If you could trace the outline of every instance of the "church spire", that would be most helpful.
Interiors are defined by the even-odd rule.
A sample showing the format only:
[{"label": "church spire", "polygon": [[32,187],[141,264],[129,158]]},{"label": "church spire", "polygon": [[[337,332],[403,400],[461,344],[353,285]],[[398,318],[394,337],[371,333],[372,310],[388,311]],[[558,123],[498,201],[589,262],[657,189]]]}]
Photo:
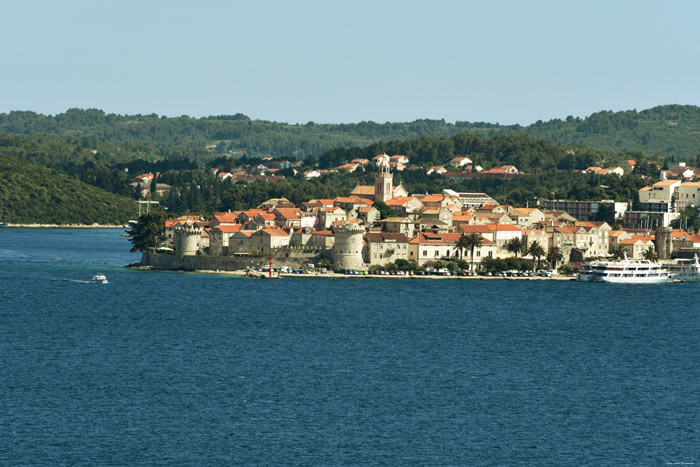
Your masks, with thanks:
[{"label": "church spire", "polygon": [[374,201],[380,201],[384,202],[393,197],[393,175],[389,163],[389,157],[385,153],[378,163],[378,173],[375,177],[375,194]]}]

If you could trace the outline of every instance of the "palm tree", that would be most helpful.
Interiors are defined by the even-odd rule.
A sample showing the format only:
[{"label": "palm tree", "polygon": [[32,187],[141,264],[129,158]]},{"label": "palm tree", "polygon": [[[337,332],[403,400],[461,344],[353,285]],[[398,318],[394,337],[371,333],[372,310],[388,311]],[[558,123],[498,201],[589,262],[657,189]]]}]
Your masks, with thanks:
[{"label": "palm tree", "polygon": [[[540,257],[544,256],[545,254],[543,247],[537,241],[533,241],[530,245],[528,249],[528,253],[537,259],[537,266],[539,266],[540,261]],[[533,270],[535,269],[535,265],[533,263]]]},{"label": "palm tree", "polygon": [[658,255],[654,247],[655,246],[649,246],[643,253],[643,258],[651,262],[657,262],[658,258]]},{"label": "palm tree", "polygon": [[547,252],[546,259],[551,265],[556,272],[557,267],[557,263],[563,259],[563,254],[558,246],[554,246]]},{"label": "palm tree", "polygon": [[621,245],[617,245],[613,250],[612,253],[612,259],[615,260],[619,260],[624,258],[626,252],[625,248]]},{"label": "palm tree", "polygon": [[513,238],[507,242],[506,245],[506,250],[510,253],[517,257],[519,252],[523,249],[523,244],[524,242],[520,239],[522,238]]},{"label": "palm tree", "polygon": [[469,248],[471,253],[471,259],[470,270],[474,270],[474,252],[475,248],[480,247],[483,243],[483,237],[479,234],[474,232],[469,235],[465,237],[466,248]]},{"label": "palm tree", "polygon": [[469,248],[469,244],[468,237],[467,235],[463,233],[457,242],[457,246],[460,250],[460,259],[463,260],[464,252],[465,249]]}]

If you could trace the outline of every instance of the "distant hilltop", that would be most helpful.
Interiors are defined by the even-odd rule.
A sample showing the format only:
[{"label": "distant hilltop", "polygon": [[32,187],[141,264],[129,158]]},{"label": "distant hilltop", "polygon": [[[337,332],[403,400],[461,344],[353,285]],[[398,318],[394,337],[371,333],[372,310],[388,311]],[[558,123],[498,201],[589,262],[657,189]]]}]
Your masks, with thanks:
[{"label": "distant hilltop", "polygon": [[700,145],[700,107],[691,105],[664,105],[645,110],[601,111],[584,118],[570,116],[562,120],[538,121],[528,126],[458,121],[454,123],[427,119],[398,123],[379,123],[371,122],[328,124],[309,122],[305,124],[291,124],[251,119],[243,114],[225,115],[197,118],[185,116],[167,117],[156,115],[123,115],[109,114],[97,109],[70,109],[64,113],[51,116],[28,111],[15,111],[0,114],[0,134],[44,134],[100,137],[110,141],[147,143],[160,147],[171,145],[202,149],[222,155],[265,155],[301,159],[309,156],[318,157],[331,149],[341,147],[364,146],[382,141],[403,140],[424,137],[451,136],[467,133],[488,137],[497,135],[526,134],[535,138],[551,140],[559,144],[585,145],[594,148],[623,152],[642,151],[650,155],[679,160],[696,157]]}]

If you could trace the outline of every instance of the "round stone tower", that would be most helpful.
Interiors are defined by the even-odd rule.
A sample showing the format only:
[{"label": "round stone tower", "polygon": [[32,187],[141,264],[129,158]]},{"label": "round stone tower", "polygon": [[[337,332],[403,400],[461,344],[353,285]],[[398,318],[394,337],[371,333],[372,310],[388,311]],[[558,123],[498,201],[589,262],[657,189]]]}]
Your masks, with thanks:
[{"label": "round stone tower", "polygon": [[354,223],[334,227],[333,230],[335,237],[335,242],[332,251],[332,258],[335,265],[339,268],[365,270],[366,267],[362,257],[363,239],[365,230],[363,226]]},{"label": "round stone tower", "polygon": [[673,244],[672,239],[672,227],[658,227],[655,233],[655,245],[659,261],[660,260],[667,260],[671,259],[672,249]]},{"label": "round stone tower", "polygon": [[202,230],[196,223],[189,221],[176,224],[174,231],[174,237],[175,253],[181,256],[189,256],[196,255],[199,248],[201,238]]}]

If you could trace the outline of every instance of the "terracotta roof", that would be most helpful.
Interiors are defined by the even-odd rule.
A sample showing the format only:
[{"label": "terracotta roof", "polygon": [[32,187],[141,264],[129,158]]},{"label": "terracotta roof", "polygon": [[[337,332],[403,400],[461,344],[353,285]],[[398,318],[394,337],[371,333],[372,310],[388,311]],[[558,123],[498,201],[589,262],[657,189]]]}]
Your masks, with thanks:
[{"label": "terracotta roof", "polygon": [[224,233],[228,233],[239,232],[243,226],[239,224],[230,224],[228,225],[220,225],[215,227],[214,229],[220,231]]},{"label": "terracotta roof", "polygon": [[523,213],[528,215],[533,213],[538,208],[515,208],[516,211],[519,211]]},{"label": "terracotta roof", "polygon": [[285,231],[281,229],[269,227],[270,228],[266,228],[262,229],[262,232],[272,236],[286,236],[290,235]]},{"label": "terracotta roof", "polygon": [[663,180],[665,181],[661,181],[654,183],[654,186],[669,186],[680,183],[678,180]]},{"label": "terracotta roof", "polygon": [[370,195],[374,196],[375,192],[375,187],[372,185],[357,185],[354,190],[353,188],[352,194],[357,195]]},{"label": "terracotta roof", "polygon": [[385,204],[389,206],[402,206],[406,203],[417,198],[411,196],[407,196],[405,197],[393,197],[386,201]]},{"label": "terracotta roof", "polygon": [[333,235],[332,231],[328,229],[323,229],[325,230],[321,230],[312,232],[312,236],[313,235],[332,236]]},{"label": "terracotta roof", "polygon": [[395,233],[382,232],[378,233],[369,233],[365,235],[365,239],[369,242],[376,243],[381,243],[387,240],[389,240],[400,243],[408,243],[408,238],[402,233]]},{"label": "terracotta roof", "polygon": [[424,203],[435,202],[441,202],[444,198],[445,197],[441,194],[433,194],[425,196],[421,201]]},{"label": "terracotta roof", "polygon": [[624,245],[632,245],[638,242],[638,241],[642,241],[644,243],[653,242],[654,238],[653,237],[641,236],[633,236],[633,237],[620,241],[619,244]]},{"label": "terracotta roof", "polygon": [[461,225],[458,227],[462,232],[467,233],[492,233],[492,230],[486,225]]},{"label": "terracotta roof", "polygon": [[522,231],[522,229],[515,225],[509,224],[486,224],[486,226],[490,228],[493,231]]},{"label": "terracotta roof", "polygon": [[219,222],[222,223],[235,223],[237,220],[238,213],[234,212],[216,212],[213,217]]},{"label": "terracotta roof", "polygon": [[350,196],[346,197],[338,197],[334,199],[335,203],[342,203],[363,204],[368,205],[373,204],[373,202],[367,199],[358,197],[359,196]]}]

